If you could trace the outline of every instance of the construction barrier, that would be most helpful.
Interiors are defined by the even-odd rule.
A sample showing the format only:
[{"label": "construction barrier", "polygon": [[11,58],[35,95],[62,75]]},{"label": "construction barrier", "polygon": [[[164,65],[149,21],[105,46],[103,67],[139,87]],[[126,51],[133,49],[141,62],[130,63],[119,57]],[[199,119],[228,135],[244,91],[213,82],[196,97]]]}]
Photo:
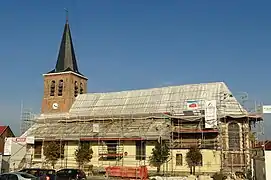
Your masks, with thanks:
[{"label": "construction barrier", "polygon": [[148,177],[148,170],[146,166],[133,167],[117,166],[110,166],[105,168],[107,176],[116,177],[129,178],[133,178],[137,179],[146,180]]}]

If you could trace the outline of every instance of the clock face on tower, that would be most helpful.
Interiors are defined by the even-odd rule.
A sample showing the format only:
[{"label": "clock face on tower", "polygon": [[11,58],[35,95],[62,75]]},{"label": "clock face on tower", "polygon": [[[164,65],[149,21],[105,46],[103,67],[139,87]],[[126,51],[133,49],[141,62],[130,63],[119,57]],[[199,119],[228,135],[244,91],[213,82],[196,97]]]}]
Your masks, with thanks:
[{"label": "clock face on tower", "polygon": [[52,108],[54,109],[58,109],[58,104],[57,103],[53,103]]}]

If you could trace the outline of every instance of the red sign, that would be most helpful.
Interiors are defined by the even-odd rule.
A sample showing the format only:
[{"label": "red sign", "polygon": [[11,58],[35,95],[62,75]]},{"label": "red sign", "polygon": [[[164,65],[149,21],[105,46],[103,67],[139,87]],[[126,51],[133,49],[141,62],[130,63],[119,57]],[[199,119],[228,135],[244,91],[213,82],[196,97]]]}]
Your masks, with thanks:
[{"label": "red sign", "polygon": [[16,142],[26,142],[26,138],[13,138],[12,140]]},{"label": "red sign", "polygon": [[198,108],[199,102],[194,100],[188,100],[190,101],[186,101],[187,105],[187,109],[189,110],[193,110]]},{"label": "red sign", "polygon": [[194,108],[198,106],[197,105],[195,102],[194,104],[190,104],[189,106],[190,108]]}]

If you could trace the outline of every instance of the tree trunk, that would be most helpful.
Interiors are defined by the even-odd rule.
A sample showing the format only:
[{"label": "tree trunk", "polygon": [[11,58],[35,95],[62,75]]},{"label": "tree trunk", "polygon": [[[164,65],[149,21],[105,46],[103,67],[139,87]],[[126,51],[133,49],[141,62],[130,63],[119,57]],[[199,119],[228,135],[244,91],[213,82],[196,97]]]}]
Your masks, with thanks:
[{"label": "tree trunk", "polygon": [[81,169],[82,167],[82,162],[78,162],[78,169]]},{"label": "tree trunk", "polygon": [[161,166],[157,166],[157,173],[160,173]]},{"label": "tree trunk", "polygon": [[84,167],[83,163],[80,163],[79,168],[80,169],[82,169],[83,165]]},{"label": "tree trunk", "polygon": [[193,174],[192,167],[191,165],[190,167],[190,174],[192,175]]},{"label": "tree trunk", "polygon": [[195,175],[195,165],[193,165],[193,175]]}]

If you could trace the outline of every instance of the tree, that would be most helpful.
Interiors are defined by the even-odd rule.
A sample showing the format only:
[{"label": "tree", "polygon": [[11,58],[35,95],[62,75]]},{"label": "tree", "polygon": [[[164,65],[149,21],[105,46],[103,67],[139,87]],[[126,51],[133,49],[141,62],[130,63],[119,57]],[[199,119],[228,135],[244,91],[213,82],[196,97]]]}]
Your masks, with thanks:
[{"label": "tree", "polygon": [[81,142],[75,152],[75,159],[79,166],[80,169],[84,164],[88,163],[92,159],[93,151],[88,142]]},{"label": "tree", "polygon": [[190,173],[194,175],[195,175],[195,167],[201,165],[202,163],[202,155],[199,148],[196,146],[191,146],[189,150],[186,155],[186,159],[187,163],[190,168]]},{"label": "tree", "polygon": [[[48,141],[50,142],[45,142],[43,148],[43,153],[45,157],[45,160],[52,165],[53,169],[55,165],[58,160],[61,156],[61,155],[64,150],[65,149],[61,146],[60,147],[60,142],[54,141]],[[62,147],[62,149],[60,148]]]},{"label": "tree", "polygon": [[157,173],[161,172],[160,171],[161,165],[165,163],[168,158],[170,154],[168,146],[166,142],[162,141],[158,142],[156,142],[155,146],[152,150],[152,154],[149,158],[150,164],[151,165],[157,168]]}]

